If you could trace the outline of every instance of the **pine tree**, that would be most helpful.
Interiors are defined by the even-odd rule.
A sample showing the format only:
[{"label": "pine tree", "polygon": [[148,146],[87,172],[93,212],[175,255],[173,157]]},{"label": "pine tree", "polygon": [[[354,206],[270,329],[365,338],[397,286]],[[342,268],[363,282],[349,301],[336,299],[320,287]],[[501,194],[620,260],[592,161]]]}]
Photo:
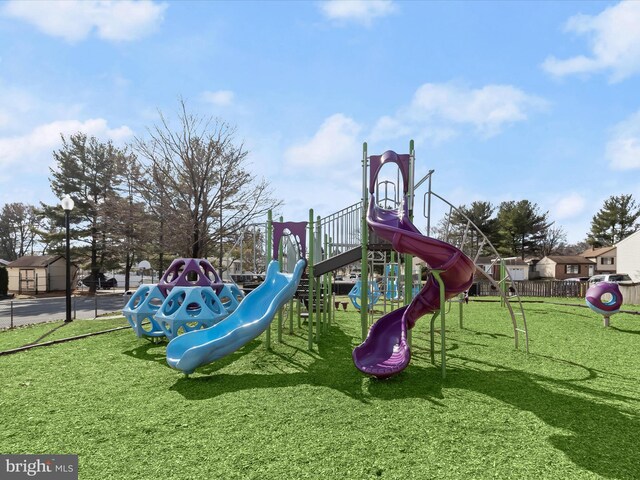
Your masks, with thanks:
[{"label": "pine tree", "polygon": [[[97,278],[99,272],[106,266],[115,266],[118,262],[119,254],[112,227],[121,213],[117,208],[119,194],[118,189],[122,181],[123,169],[130,159],[127,151],[115,147],[111,141],[104,143],[79,131],[68,138],[62,137],[63,147],[54,153],[55,167],[50,169],[50,186],[56,197],[61,198],[68,193],[74,201],[75,205],[70,215],[71,233],[72,239],[81,243],[82,247],[74,249],[75,253],[80,255],[80,260],[88,260],[92,277]],[[53,224],[62,225],[64,212],[59,206],[42,204],[42,212]],[[95,292],[95,282],[92,282],[91,290]],[[54,235],[60,237],[60,232]]]},{"label": "pine tree", "polygon": [[460,245],[464,239],[464,250],[468,255],[475,256],[482,243],[482,236],[470,224],[468,229],[467,226],[469,219],[485,237],[486,236],[492,244],[496,241],[497,226],[497,222],[494,216],[495,208],[490,202],[480,201],[474,201],[468,206],[462,205],[457,209],[452,211],[450,216],[446,217],[433,231],[442,239],[448,238],[449,242]]},{"label": "pine tree", "polygon": [[594,248],[613,245],[639,229],[640,208],[635,201],[631,194],[622,194],[618,196],[611,196],[604,202],[603,206],[593,217],[591,223],[591,229],[586,241]]},{"label": "pine tree", "polygon": [[532,254],[537,251],[540,241],[554,222],[548,222],[548,212],[540,213],[538,205],[527,200],[502,202],[499,207],[497,218],[499,233],[501,238],[499,251],[507,255],[520,256],[523,260],[526,254]]}]

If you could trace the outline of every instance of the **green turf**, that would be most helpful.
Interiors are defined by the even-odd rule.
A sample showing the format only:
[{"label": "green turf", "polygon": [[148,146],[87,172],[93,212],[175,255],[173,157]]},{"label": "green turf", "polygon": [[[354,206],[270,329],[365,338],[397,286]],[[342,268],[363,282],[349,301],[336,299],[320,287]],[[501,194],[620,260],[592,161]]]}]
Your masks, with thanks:
[{"label": "green turf", "polygon": [[99,318],[88,320],[75,320],[67,324],[63,321],[57,321],[44,323],[0,331],[0,351],[12,349],[35,343],[41,343],[109,329],[128,325],[124,317],[112,318]]},{"label": "green turf", "polygon": [[267,352],[260,338],[227,358],[200,369],[189,378],[167,367],[164,357],[165,347],[137,339],[129,329],[0,358],[1,453],[78,453],[81,479],[350,479],[383,478],[403,479],[458,478],[637,479],[640,471],[639,439],[640,435],[640,317],[622,314],[612,317],[612,328],[604,329],[600,318],[590,310],[542,304],[526,304],[531,339],[529,355],[513,349],[513,331],[505,311],[496,303],[471,303],[465,310],[465,330],[458,328],[456,315],[447,318],[448,378],[441,380],[439,367],[429,364],[427,321],[421,319],[414,332],[413,360],[405,372],[384,382],[362,376],[352,365],[351,353],[361,329],[358,314],[338,312],[336,323],[312,353],[306,350],[306,329],[300,329]]}]

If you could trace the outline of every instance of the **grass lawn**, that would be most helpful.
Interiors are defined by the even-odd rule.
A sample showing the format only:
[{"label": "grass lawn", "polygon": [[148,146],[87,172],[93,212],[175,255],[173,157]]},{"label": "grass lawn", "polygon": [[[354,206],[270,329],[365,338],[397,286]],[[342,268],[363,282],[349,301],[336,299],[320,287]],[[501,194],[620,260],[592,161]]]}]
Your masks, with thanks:
[{"label": "grass lawn", "polygon": [[118,318],[99,318],[88,320],[78,320],[68,323],[62,321],[58,321],[43,323],[22,327],[0,331],[0,351],[8,350],[35,343],[42,343],[71,337],[79,335],[111,329],[128,325],[127,321],[122,317]]},{"label": "grass lawn", "polygon": [[[398,479],[461,478],[638,479],[640,471],[640,316],[621,314],[612,317],[612,327],[604,330],[601,318],[587,309],[535,303],[525,304],[530,332],[530,355],[514,350],[512,325],[498,303],[473,302],[465,308],[465,329],[460,329],[454,314],[447,319],[447,379],[441,380],[439,366],[429,364],[428,320],[424,318],[415,326],[412,364],[401,374],[384,382],[363,376],[352,364],[351,349],[359,343],[359,317],[353,310],[337,313],[336,323],[312,353],[306,350],[306,329],[300,329],[266,352],[261,337],[227,358],[199,369],[188,379],[165,364],[165,346],[141,340],[126,330],[0,357],[0,453],[78,453],[81,479]],[[15,332],[0,332],[0,342],[17,343],[2,338]],[[38,337],[21,328],[23,338]]]}]

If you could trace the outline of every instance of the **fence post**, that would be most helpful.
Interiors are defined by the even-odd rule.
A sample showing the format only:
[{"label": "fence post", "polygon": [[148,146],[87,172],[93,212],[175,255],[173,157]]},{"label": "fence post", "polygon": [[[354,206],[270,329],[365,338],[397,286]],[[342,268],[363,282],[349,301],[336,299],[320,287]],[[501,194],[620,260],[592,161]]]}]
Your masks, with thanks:
[{"label": "fence post", "polygon": [[94,318],[97,318],[98,315],[97,314],[98,307],[97,303],[97,293],[98,292],[94,293]]},{"label": "fence post", "polygon": [[10,328],[13,329],[14,327],[14,322],[13,303],[13,299],[10,303]]}]

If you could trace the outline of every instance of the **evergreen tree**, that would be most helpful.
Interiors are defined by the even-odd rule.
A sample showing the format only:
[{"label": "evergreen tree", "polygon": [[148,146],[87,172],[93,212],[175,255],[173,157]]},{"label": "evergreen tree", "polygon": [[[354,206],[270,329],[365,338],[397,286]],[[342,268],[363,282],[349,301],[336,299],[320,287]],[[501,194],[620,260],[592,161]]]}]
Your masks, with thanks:
[{"label": "evergreen tree", "polygon": [[[50,186],[56,197],[61,198],[66,194],[70,195],[75,204],[70,217],[72,239],[81,243],[81,247],[73,250],[80,256],[79,260],[88,263],[93,278],[97,278],[98,274],[104,267],[117,265],[118,251],[118,242],[114,241],[114,232],[112,228],[121,214],[117,207],[120,186],[125,165],[131,160],[127,151],[115,147],[111,141],[104,143],[79,131],[68,138],[62,137],[63,147],[54,153],[55,167],[50,169]],[[50,205],[42,204],[42,213],[55,224],[63,225],[64,213],[59,205]],[[59,231],[52,235],[60,239],[64,232]],[[95,291],[95,282],[92,282],[91,291]]]},{"label": "evergreen tree", "polygon": [[538,205],[527,200],[509,201],[500,203],[497,219],[500,238],[499,250],[503,255],[518,256],[524,259],[526,254],[534,254],[539,247],[540,241],[553,223],[548,221],[548,212],[540,213]]},{"label": "evergreen tree", "polygon": [[586,241],[594,248],[613,245],[639,229],[640,208],[636,203],[631,194],[623,194],[618,196],[611,196],[604,202],[603,206],[593,217],[591,223],[591,228]]},{"label": "evergreen tree", "polygon": [[[470,256],[475,256],[482,243],[482,234],[493,244],[497,241],[497,222],[494,216],[495,208],[490,202],[482,201],[474,201],[468,206],[462,205],[453,211],[449,215],[439,222],[438,226],[434,229],[437,236],[441,239],[460,246],[464,240],[463,251]],[[469,220],[477,227],[477,230],[471,225],[467,228]],[[485,253],[485,248],[481,253]]]}]

